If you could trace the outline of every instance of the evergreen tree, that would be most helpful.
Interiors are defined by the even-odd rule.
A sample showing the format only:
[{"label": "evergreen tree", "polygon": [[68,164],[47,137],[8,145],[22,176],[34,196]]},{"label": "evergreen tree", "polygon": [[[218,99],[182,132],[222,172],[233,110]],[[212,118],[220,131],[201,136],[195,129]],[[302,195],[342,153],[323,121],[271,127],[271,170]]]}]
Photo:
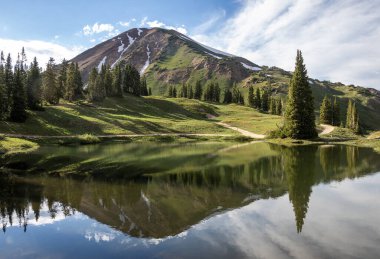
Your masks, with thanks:
[{"label": "evergreen tree", "polygon": [[93,68],[91,72],[90,73],[88,85],[89,95],[89,99],[92,101],[101,101],[105,98],[106,94],[106,93],[103,80],[100,72],[99,74],[96,68]]},{"label": "evergreen tree", "polygon": [[[112,71],[113,72],[109,71],[110,74],[112,74],[112,86],[110,91],[109,89],[110,95],[110,96],[121,97],[123,96],[123,92],[122,90],[124,87],[124,91],[128,93],[132,93],[133,85],[134,84],[129,84],[133,81],[129,81],[125,71],[124,72],[124,81],[123,78],[122,74],[122,69],[120,64],[117,64]],[[106,77],[107,77],[109,76],[106,71]],[[109,66],[107,70],[110,70]],[[109,79],[107,78],[107,82]]]},{"label": "evergreen tree", "polygon": [[6,94],[5,75],[5,66],[4,68],[5,61],[4,56],[2,51],[1,50],[0,57],[0,120],[1,120],[5,119],[7,110],[7,99]]},{"label": "evergreen tree", "polygon": [[277,106],[278,102],[275,98],[271,97],[269,99],[269,110],[270,114],[276,115],[277,113]]},{"label": "evergreen tree", "polygon": [[173,86],[172,95],[172,97],[176,98],[177,96],[177,90],[175,86]]},{"label": "evergreen tree", "polygon": [[236,82],[233,86],[232,91],[232,102],[238,104],[240,103],[241,98],[241,94],[236,84]]},{"label": "evergreen tree", "polygon": [[173,87],[171,84],[168,88],[168,97],[173,97]]},{"label": "evergreen tree", "polygon": [[254,91],[253,86],[250,86],[249,88],[248,99],[248,103],[250,107],[254,107]]},{"label": "evergreen tree", "polygon": [[240,91],[239,92],[239,102],[238,103],[242,105],[244,105],[245,104],[244,97]]},{"label": "evergreen tree", "polygon": [[95,98],[94,99],[95,92],[94,94],[96,87],[96,80],[98,73],[96,68],[93,68],[90,73],[89,75],[88,82],[88,96],[89,100],[94,100]]},{"label": "evergreen tree", "polygon": [[136,68],[129,64],[125,66],[124,71],[123,84],[123,88],[125,92],[130,93],[137,96],[140,96],[140,74],[137,70]]},{"label": "evergreen tree", "polygon": [[220,101],[220,88],[218,83],[217,82],[214,84],[213,93],[213,101],[219,103]]},{"label": "evergreen tree", "polygon": [[27,92],[27,104],[30,110],[40,110],[42,107],[42,99],[41,101],[42,95],[42,80],[39,65],[37,61],[36,56],[30,66],[30,68],[27,74],[26,86]]},{"label": "evergreen tree", "polygon": [[255,102],[255,108],[260,109],[261,107],[261,92],[259,88],[256,89]]},{"label": "evergreen tree", "polygon": [[194,98],[194,94],[192,85],[188,85],[188,97],[189,99],[193,99]]},{"label": "evergreen tree", "polygon": [[203,94],[203,100],[208,101],[214,101],[214,83],[212,81],[208,81],[206,84],[204,93]]},{"label": "evergreen tree", "polygon": [[308,139],[317,137],[317,133],[315,123],[315,119],[313,99],[311,89],[308,82],[307,71],[303,61],[302,53],[298,49],[297,53],[295,70],[290,83],[288,93],[288,97],[285,114],[284,128],[287,136],[292,138],[301,139]]},{"label": "evergreen tree", "polygon": [[339,101],[338,103],[336,96],[334,99],[333,107],[332,105],[333,110],[332,119],[332,125],[337,126],[339,126],[341,122],[340,119],[340,108]]},{"label": "evergreen tree", "polygon": [[140,86],[141,84],[141,89],[140,91],[142,96],[148,96],[148,90],[147,86],[146,79],[144,76],[141,80]]},{"label": "evergreen tree", "polygon": [[100,71],[104,73],[98,73],[98,74],[95,81],[95,94],[92,95],[96,98],[93,98],[93,101],[101,101],[105,99],[106,95],[106,91],[105,87],[104,80],[105,71]]},{"label": "evergreen tree", "polygon": [[269,94],[268,90],[264,90],[261,98],[261,109],[262,111],[267,112],[269,109]]},{"label": "evergreen tree", "polygon": [[202,96],[203,92],[202,94],[202,87],[201,82],[199,79],[196,83],[194,93],[194,98],[200,100]]},{"label": "evergreen tree", "polygon": [[75,89],[74,94],[75,98],[79,98],[83,97],[83,83],[78,63],[75,63],[75,76],[74,74],[75,82]]},{"label": "evergreen tree", "polygon": [[8,54],[5,65],[4,69],[4,73],[5,93],[5,100],[4,105],[6,109],[4,116],[8,118],[9,114],[12,101],[12,95],[14,83],[14,79],[12,62],[10,54]]},{"label": "evergreen tree", "polygon": [[45,71],[43,75],[43,83],[42,87],[43,95],[44,100],[51,104],[58,104],[60,96],[59,85],[58,81],[57,80],[57,76],[54,66],[55,68],[55,63],[53,58],[50,58],[47,64],[46,70]]},{"label": "evergreen tree", "polygon": [[26,108],[26,104],[24,88],[21,71],[23,66],[19,65],[16,69],[14,77],[14,85],[12,95],[12,103],[10,111],[10,120],[16,122],[23,122],[25,121],[27,117]]},{"label": "evergreen tree", "polygon": [[75,65],[74,63],[70,63],[66,71],[66,75],[65,77],[66,81],[64,83],[64,88],[60,90],[63,90],[63,97],[64,99],[69,101],[73,101],[75,97],[76,82],[75,73],[76,73],[75,69]]},{"label": "evergreen tree", "polygon": [[346,120],[346,128],[352,129],[354,132],[359,133],[360,133],[359,117],[356,108],[356,104],[350,99],[348,103],[347,113]]},{"label": "evergreen tree", "polygon": [[59,92],[60,92],[59,97],[64,97],[66,89],[67,73],[67,72],[69,65],[68,61],[65,59],[63,59],[61,64],[61,68],[60,69],[58,78]]},{"label": "evergreen tree", "polygon": [[[104,65],[105,72],[104,75],[104,84],[106,95],[107,96],[116,96],[116,89],[119,89],[119,92],[121,92],[121,73],[117,74],[120,75],[115,77],[120,80],[119,81],[119,82],[114,88],[113,83],[113,75],[108,65]],[[120,72],[120,67],[117,69],[119,69],[118,72]]]},{"label": "evergreen tree", "polygon": [[276,114],[281,116],[282,114],[282,102],[281,98],[280,98],[277,103],[276,108]]},{"label": "evergreen tree", "polygon": [[179,96],[179,97],[186,98],[187,98],[187,87],[185,83],[182,83],[182,85],[180,89]]},{"label": "evergreen tree", "polygon": [[151,96],[152,94],[152,88],[150,86],[148,89],[148,95]]},{"label": "evergreen tree", "polygon": [[228,88],[227,87],[224,91],[224,96],[223,103],[228,104],[232,102],[232,93],[230,89]]},{"label": "evergreen tree", "polygon": [[320,109],[320,123],[325,124],[332,124],[332,117],[333,113],[332,106],[330,99],[326,96],[325,96],[322,102]]}]

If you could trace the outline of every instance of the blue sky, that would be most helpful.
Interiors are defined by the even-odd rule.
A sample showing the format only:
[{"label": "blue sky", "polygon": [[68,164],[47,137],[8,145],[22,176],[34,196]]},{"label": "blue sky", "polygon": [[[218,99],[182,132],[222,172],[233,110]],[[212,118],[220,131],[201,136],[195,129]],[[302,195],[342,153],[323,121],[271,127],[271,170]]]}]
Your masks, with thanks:
[{"label": "blue sky", "polygon": [[124,31],[134,27],[163,27],[175,29],[203,43],[230,53],[245,57],[260,65],[278,66],[287,70],[293,70],[296,48],[303,51],[310,77],[366,86],[380,89],[380,17],[380,0],[229,0],[180,0],[149,0],[132,1],[110,0],[106,1],[62,0],[50,1],[36,0],[30,1],[20,0],[18,1],[2,1],[0,20],[0,49],[6,52],[11,52],[14,59],[21,46],[25,46],[30,60],[36,55],[43,66],[51,55],[59,61],[64,57],[71,58],[82,51]]}]

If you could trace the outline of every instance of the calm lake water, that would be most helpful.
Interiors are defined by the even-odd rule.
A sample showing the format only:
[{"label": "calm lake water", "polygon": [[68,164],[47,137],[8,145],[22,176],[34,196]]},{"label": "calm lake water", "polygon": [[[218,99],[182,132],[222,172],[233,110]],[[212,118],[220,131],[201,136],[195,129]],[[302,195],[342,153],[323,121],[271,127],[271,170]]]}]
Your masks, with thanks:
[{"label": "calm lake water", "polygon": [[0,181],[0,217],[3,233],[0,233],[0,258],[251,258],[380,258],[380,155],[370,149],[339,145],[286,147],[264,143],[245,144],[233,146],[219,143],[197,144],[141,144],[113,144],[71,147],[42,147],[32,154],[3,158]]}]

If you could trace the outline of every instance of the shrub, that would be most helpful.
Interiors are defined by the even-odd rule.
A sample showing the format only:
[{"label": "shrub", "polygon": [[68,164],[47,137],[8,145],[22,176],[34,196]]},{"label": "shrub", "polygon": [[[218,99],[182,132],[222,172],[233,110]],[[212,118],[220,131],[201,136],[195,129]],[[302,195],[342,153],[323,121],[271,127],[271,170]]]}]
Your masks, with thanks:
[{"label": "shrub", "polygon": [[98,143],[102,140],[98,139],[100,138],[91,134],[82,134],[84,135],[79,135],[78,137],[79,143],[83,145],[88,144],[93,144]]},{"label": "shrub", "polygon": [[278,127],[276,130],[270,131],[269,135],[268,133],[268,138],[282,138],[282,139],[287,137],[287,135],[285,131],[284,127]]}]

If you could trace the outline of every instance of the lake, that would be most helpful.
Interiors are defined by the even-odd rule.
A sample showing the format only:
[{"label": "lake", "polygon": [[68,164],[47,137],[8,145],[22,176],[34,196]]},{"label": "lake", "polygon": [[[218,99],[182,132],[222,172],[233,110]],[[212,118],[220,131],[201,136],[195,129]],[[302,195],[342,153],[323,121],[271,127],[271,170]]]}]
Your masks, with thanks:
[{"label": "lake", "polygon": [[380,155],[371,149],[340,145],[316,145],[289,147],[260,142],[247,144],[204,143],[194,144],[120,143],[82,146],[43,146],[33,153],[1,158],[0,163],[2,167],[0,181],[0,218],[3,232],[0,236],[0,258],[278,258],[380,258]]}]

